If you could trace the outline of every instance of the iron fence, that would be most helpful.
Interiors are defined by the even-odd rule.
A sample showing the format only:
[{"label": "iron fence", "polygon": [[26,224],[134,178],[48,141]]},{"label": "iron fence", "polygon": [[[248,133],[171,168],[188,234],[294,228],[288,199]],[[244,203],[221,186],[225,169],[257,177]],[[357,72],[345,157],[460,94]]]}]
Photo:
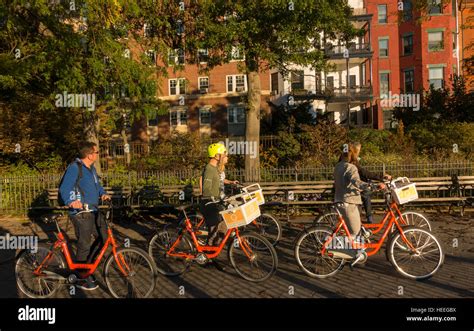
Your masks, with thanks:
[{"label": "iron fence", "polygon": [[[48,206],[47,190],[58,187],[62,174],[44,174],[40,175],[0,177],[0,214],[11,214],[15,213],[26,214],[30,206]],[[137,188],[150,185],[161,187],[166,186],[188,184],[196,185],[202,170],[191,170],[177,171],[153,171],[105,172],[102,177],[103,186],[116,187],[128,187]],[[384,172],[396,177],[403,176],[412,178],[421,177],[442,177],[454,175],[465,176],[474,176],[474,162],[466,161],[453,163],[428,163],[406,164],[374,164],[365,166],[368,170],[380,173]],[[287,182],[310,181],[332,180],[334,167],[319,167],[317,168],[304,168],[252,169],[249,175],[255,178],[260,178],[260,182]],[[230,179],[236,179],[244,183],[246,173],[244,169],[228,169],[225,176]]]}]

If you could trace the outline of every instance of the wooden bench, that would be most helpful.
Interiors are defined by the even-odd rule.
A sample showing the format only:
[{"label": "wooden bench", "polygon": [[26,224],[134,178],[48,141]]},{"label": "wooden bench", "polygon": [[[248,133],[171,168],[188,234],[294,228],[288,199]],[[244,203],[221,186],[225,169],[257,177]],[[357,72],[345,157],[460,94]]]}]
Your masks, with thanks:
[{"label": "wooden bench", "polygon": [[[424,205],[447,205],[451,207],[460,206],[462,214],[465,207],[474,202],[474,176],[459,176],[453,181],[453,177],[435,177],[411,178],[410,181],[416,183],[419,199],[408,204],[413,206]],[[279,201],[285,205],[290,206],[300,206],[305,208],[318,207],[331,204],[333,200],[333,180],[328,180],[324,181],[279,182],[265,183],[259,183],[267,201]],[[372,202],[375,204],[383,204],[385,201],[379,193],[373,197]]]},{"label": "wooden bench", "polygon": [[[130,205],[132,194],[132,187],[104,187],[107,194],[111,196],[113,203],[114,208],[119,208]],[[68,207],[63,206],[59,206],[58,200],[58,196],[59,192],[58,188],[47,189],[47,198],[49,202],[49,207],[34,207],[37,209],[41,208],[54,210],[55,209],[67,209]]]},{"label": "wooden bench", "polygon": [[[264,182],[260,183],[266,202],[266,208],[275,205],[283,205],[288,214],[290,208],[317,208],[333,203],[333,180],[319,181],[279,182]],[[108,194],[112,196],[114,207],[135,209],[154,208],[166,205],[177,205],[187,202],[196,203],[199,199],[199,185],[194,186],[184,185],[154,186],[132,187],[105,187]],[[419,196],[419,199],[408,204],[413,206],[424,205],[430,205],[437,206],[444,205],[461,207],[461,213],[467,205],[474,203],[474,176],[460,176],[456,178],[448,177],[435,177],[411,178],[410,181],[416,183]],[[65,209],[58,206],[58,188],[47,190],[47,196],[50,203],[48,207],[35,207],[31,209]],[[385,203],[381,194],[376,194],[371,201],[376,205]]]},{"label": "wooden bench", "polygon": [[132,208],[136,208],[146,206],[153,207],[162,204],[178,204],[181,202],[194,202],[199,195],[199,187],[194,187],[191,189],[189,185],[174,185],[170,186],[148,186],[138,187],[133,191],[131,204]]}]

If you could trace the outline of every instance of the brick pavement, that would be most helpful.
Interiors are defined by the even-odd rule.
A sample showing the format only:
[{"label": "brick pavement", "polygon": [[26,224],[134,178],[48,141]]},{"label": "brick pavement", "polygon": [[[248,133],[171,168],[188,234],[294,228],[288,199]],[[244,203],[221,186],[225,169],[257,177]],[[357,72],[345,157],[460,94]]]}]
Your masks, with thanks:
[{"label": "brick pavement", "polygon": [[[288,227],[284,228],[284,240],[276,247],[279,258],[279,268],[274,277],[263,283],[255,284],[240,278],[227,261],[226,250],[218,260],[227,267],[225,272],[219,271],[212,266],[203,267],[195,264],[183,275],[171,278],[159,276],[153,297],[158,298],[296,298],[467,298],[474,298],[474,233],[472,215],[468,215],[463,218],[437,214],[429,216],[434,228],[433,232],[442,242],[446,255],[445,264],[433,278],[425,281],[415,281],[405,278],[398,274],[386,259],[384,248],[375,256],[370,257],[366,265],[356,267],[352,272],[347,266],[336,275],[327,279],[312,279],[301,272],[294,262],[292,241],[297,234],[296,230]],[[16,289],[12,259],[14,251],[0,251],[0,261],[11,260],[0,264],[0,297],[5,298],[23,296]],[[146,241],[153,233],[153,227],[144,223],[138,223],[131,226],[116,226],[117,237],[130,238],[132,243],[144,247]],[[42,238],[46,238],[44,230],[27,222],[20,225],[2,221],[0,231],[8,231],[12,234],[30,234],[36,232]],[[101,275],[97,275],[100,289],[86,293],[76,288],[76,293],[73,297],[110,298]],[[56,297],[71,297],[66,287],[58,293]],[[73,237],[71,227],[69,233]],[[456,241],[457,247],[452,246]]]}]

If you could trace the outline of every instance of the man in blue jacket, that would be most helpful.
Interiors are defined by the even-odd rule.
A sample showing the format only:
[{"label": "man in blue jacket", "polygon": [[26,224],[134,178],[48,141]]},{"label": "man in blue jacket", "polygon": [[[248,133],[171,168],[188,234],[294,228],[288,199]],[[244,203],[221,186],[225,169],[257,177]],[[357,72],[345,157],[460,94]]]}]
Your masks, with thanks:
[{"label": "man in blue jacket", "polygon": [[[77,246],[76,263],[88,263],[93,256],[94,247],[101,247],[105,242],[107,238],[107,232],[105,220],[101,216],[98,210],[99,200],[106,200],[110,199],[101,185],[95,168],[93,164],[97,159],[99,152],[96,144],[89,142],[84,142],[79,145],[79,157],[72,163],[67,168],[59,188],[59,193],[65,205],[70,206],[69,214],[75,230],[76,237],[78,241]],[[94,278],[91,276],[84,281],[79,283],[77,286],[85,290],[92,290],[98,288]],[[93,234],[96,240],[91,246],[91,237]]]}]

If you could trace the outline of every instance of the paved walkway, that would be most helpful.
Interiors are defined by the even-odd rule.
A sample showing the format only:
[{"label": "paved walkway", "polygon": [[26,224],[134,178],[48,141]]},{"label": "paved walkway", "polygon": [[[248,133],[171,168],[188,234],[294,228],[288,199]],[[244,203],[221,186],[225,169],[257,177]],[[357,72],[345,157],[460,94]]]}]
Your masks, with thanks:
[{"label": "paved walkway", "polygon": [[[153,297],[160,298],[326,298],[474,298],[474,240],[473,215],[468,215],[462,218],[445,215],[428,215],[433,225],[435,234],[443,243],[446,255],[445,264],[434,277],[426,281],[419,282],[404,278],[398,274],[386,259],[384,249],[369,259],[365,265],[356,267],[352,272],[347,266],[340,273],[329,279],[313,279],[302,273],[294,262],[292,241],[298,233],[296,229],[285,226],[284,239],[277,247],[279,259],[279,268],[274,277],[263,283],[251,283],[240,278],[227,261],[227,251],[222,253],[221,263],[227,266],[225,273],[211,266],[203,267],[194,264],[183,276],[168,278],[160,275]],[[2,250],[0,254],[0,298],[22,297],[20,293],[16,290],[13,257],[15,252]],[[131,226],[116,226],[116,234],[122,238],[129,238],[131,242],[145,248],[146,240],[153,235],[153,225],[139,222]],[[7,231],[13,234],[29,234],[36,233],[46,239],[45,230],[28,222],[21,222],[0,219],[0,235]],[[95,291],[83,292],[78,289],[73,297],[109,298],[109,294],[100,275],[96,275],[101,287]],[[57,297],[71,297],[68,287],[58,292]],[[72,228],[68,231],[73,238]]]}]

